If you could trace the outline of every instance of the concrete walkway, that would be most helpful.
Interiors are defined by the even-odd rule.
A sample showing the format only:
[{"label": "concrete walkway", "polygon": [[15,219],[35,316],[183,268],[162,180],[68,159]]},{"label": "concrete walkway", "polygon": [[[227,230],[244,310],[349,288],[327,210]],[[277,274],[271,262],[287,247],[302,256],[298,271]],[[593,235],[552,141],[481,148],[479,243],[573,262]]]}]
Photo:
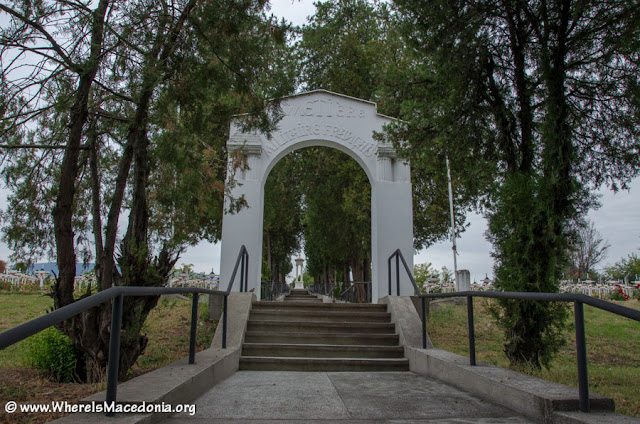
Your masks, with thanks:
[{"label": "concrete walkway", "polygon": [[359,372],[351,373],[252,371],[240,371],[213,387],[196,401],[196,413],[193,417],[187,414],[174,415],[162,422],[167,424],[232,423],[393,423],[397,424],[412,423],[531,423],[528,419],[509,409],[493,404],[468,393],[410,372]]}]

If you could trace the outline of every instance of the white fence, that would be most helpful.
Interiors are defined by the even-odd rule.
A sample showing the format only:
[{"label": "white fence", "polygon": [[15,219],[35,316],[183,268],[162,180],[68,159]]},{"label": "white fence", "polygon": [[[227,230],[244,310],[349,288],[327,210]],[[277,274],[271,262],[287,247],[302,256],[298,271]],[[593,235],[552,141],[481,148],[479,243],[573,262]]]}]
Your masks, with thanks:
[{"label": "white fence", "polygon": [[[0,288],[6,290],[15,292],[28,291],[47,291],[55,281],[54,276],[46,271],[37,271],[34,275],[26,274],[13,270],[0,274]],[[194,287],[215,290],[218,288],[218,280],[208,276],[184,276],[180,275],[171,278],[167,286],[172,287]],[[92,291],[96,289],[97,282],[96,281],[95,273],[90,272],[80,276],[76,277],[74,291],[82,293],[87,291],[90,286]]]},{"label": "white fence", "polygon": [[[607,282],[597,283],[592,281],[578,282],[565,281],[561,281],[560,292],[567,293],[576,293],[606,299],[617,293],[621,294],[626,299],[633,299],[635,290],[640,290],[640,281],[633,281],[627,284],[621,281],[612,280]],[[455,291],[454,283],[434,283],[426,282],[423,288],[423,293],[451,293]],[[495,289],[491,281],[484,281],[480,283],[475,282],[471,284],[471,291],[494,291]]]}]

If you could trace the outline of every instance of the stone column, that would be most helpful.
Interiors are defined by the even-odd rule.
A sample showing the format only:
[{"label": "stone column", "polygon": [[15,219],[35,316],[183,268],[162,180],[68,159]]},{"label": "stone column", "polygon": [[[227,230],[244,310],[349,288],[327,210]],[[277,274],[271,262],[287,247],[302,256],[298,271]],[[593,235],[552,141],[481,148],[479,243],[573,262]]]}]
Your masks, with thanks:
[{"label": "stone column", "polygon": [[296,267],[296,276],[294,288],[297,289],[304,289],[303,278],[304,269],[303,267],[304,259],[302,258],[297,258],[295,259]]}]

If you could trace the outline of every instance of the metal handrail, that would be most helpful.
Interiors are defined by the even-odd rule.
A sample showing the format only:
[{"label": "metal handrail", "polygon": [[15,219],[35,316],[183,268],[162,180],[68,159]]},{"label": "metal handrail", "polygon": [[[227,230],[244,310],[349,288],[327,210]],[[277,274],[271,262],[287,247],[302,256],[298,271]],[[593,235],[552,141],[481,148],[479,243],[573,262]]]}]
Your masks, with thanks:
[{"label": "metal handrail", "polygon": [[[109,358],[107,366],[107,374],[106,403],[111,404],[116,401],[117,387],[117,380],[119,368],[120,335],[121,331],[124,296],[151,296],[167,294],[174,294],[193,293],[189,359],[189,364],[195,364],[195,347],[197,324],[197,311],[199,294],[223,295],[223,320],[222,348],[226,348],[227,300],[233,286],[238,267],[241,266],[241,291],[247,289],[248,283],[248,263],[249,257],[246,247],[242,245],[227,290],[223,291],[198,288],[119,286],[112,287],[83,299],[78,300],[73,303],[0,333],[0,350],[12,345],[47,328],[51,327],[91,308],[113,299],[111,329],[109,347]],[[114,416],[115,412],[106,412],[106,416]]]},{"label": "metal handrail", "polygon": [[340,294],[340,299],[349,302],[353,302],[355,297],[355,289],[356,285],[364,285],[366,292],[366,303],[372,302],[370,297],[371,293],[371,282],[353,282],[345,291]]},{"label": "metal handrail", "polygon": [[333,292],[337,282],[325,282],[323,283],[315,283],[309,286],[308,288],[311,293],[319,294],[328,296],[333,297]]},{"label": "metal handrail", "polygon": [[473,305],[473,298],[478,297],[512,299],[563,302],[574,302],[574,317],[576,333],[576,347],[578,374],[579,408],[581,412],[589,412],[590,408],[586,348],[586,341],[584,321],[584,304],[592,306],[633,320],[640,321],[640,311],[581,294],[564,293],[512,292],[481,292],[469,291],[450,293],[421,293],[399,248],[388,258],[389,292],[391,296],[392,281],[391,262],[395,256],[396,262],[396,278],[397,292],[399,296],[399,262],[402,262],[417,295],[421,300],[422,318],[423,349],[426,349],[426,298],[467,297],[469,352],[469,360],[471,367],[476,365]]},{"label": "metal handrail", "polygon": [[289,292],[289,288],[287,284],[283,282],[270,281],[261,281],[261,296],[262,300],[270,301],[275,300],[281,295]]}]

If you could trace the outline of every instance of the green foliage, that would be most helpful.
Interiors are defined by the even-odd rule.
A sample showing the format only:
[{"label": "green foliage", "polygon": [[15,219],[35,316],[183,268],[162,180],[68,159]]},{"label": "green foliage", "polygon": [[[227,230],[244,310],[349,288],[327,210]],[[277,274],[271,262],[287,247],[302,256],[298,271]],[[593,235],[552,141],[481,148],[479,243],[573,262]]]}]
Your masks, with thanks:
[{"label": "green foliage", "polygon": [[[499,208],[491,214],[488,235],[494,246],[493,255],[497,260],[494,285],[498,290],[514,292],[558,292],[560,276],[565,263],[562,256],[566,254],[564,238],[555,231],[554,217],[549,214],[537,181],[522,175],[516,175],[503,183],[497,201]],[[505,334],[505,353],[512,363],[534,367],[547,366],[553,356],[564,342],[564,324],[567,314],[566,307],[558,303],[501,299],[496,302],[501,308],[492,310]]]},{"label": "green foliage", "polygon": [[315,282],[315,280],[313,276],[307,272],[305,271],[303,274],[303,279],[304,287],[308,287],[314,284]]},{"label": "green foliage", "polygon": [[631,253],[625,258],[620,259],[619,261],[605,269],[605,273],[612,278],[617,279],[627,279],[632,280],[637,279],[637,276],[640,276],[640,257],[635,253]]},{"label": "green foliage", "polygon": [[357,276],[358,272],[355,268],[363,269],[362,262],[370,260],[371,230],[371,189],[366,175],[360,166],[352,159],[343,153],[323,147],[305,149],[303,161],[306,172],[303,180],[305,195],[304,231],[305,251],[308,261],[307,268],[312,275],[324,276],[326,267],[341,271],[346,264],[354,269],[355,279],[362,279],[364,275]]},{"label": "green foliage", "polygon": [[[637,35],[640,19],[631,0],[613,6],[601,1],[587,4],[575,1],[497,3],[480,1],[453,3],[447,1],[397,0],[403,33],[410,48],[408,65],[396,73],[393,80],[407,88],[402,94],[400,122],[389,128],[388,137],[397,144],[416,170],[435,170],[450,158],[456,203],[469,206],[479,202],[485,207],[490,222],[488,236],[494,247],[496,285],[500,290],[557,292],[560,273],[565,267],[570,228],[595,203],[589,191],[606,183],[614,188],[625,185],[640,170],[640,139],[636,124],[639,113],[636,90],[639,65],[626,43]],[[505,300],[498,315],[506,335],[505,350],[511,361],[536,367],[546,364],[560,343],[564,313],[561,308]]]},{"label": "green foliage", "polygon": [[608,300],[615,301],[625,301],[626,299],[623,293],[619,292],[620,291],[615,291],[608,296]]},{"label": "green foliage", "polygon": [[432,263],[425,263],[421,264],[414,264],[414,278],[418,286],[423,290],[425,283],[432,281],[433,277],[435,277],[436,281],[440,278],[437,273],[432,267]]},{"label": "green foliage", "polygon": [[303,192],[301,186],[301,163],[298,151],[294,152],[280,160],[272,170],[267,179],[264,190],[265,199],[263,233],[263,274],[268,275],[269,280],[282,281],[292,268],[291,259],[294,253],[300,249],[301,234],[303,225],[302,220],[302,200]]},{"label": "green foliage", "polygon": [[387,4],[379,1],[352,0],[316,2],[316,13],[301,30],[301,39],[296,46],[301,66],[301,78],[304,89],[314,89],[321,88],[371,101],[384,100],[379,98],[378,91],[387,68],[393,64],[401,56],[402,44],[397,32],[394,17]]},{"label": "green foliage", "polygon": [[39,370],[46,372],[55,381],[68,383],[78,380],[78,375],[77,371],[82,363],[82,354],[74,348],[72,341],[69,337],[53,327],[51,327],[28,339],[28,348],[27,353],[28,359],[31,365]]},{"label": "green foliage", "polygon": [[[295,46],[300,65],[301,83],[304,89],[324,89],[355,97],[385,103],[378,93],[385,70],[400,55],[401,43],[396,33],[392,14],[385,3],[360,0],[342,0],[338,2],[328,1],[316,3],[316,13],[300,31],[301,39]],[[304,189],[304,243],[310,273],[323,279],[346,280],[350,269],[356,281],[370,279],[371,209],[371,187],[367,177],[360,166],[345,154],[325,148],[310,148],[302,151],[300,157],[305,171],[302,182]],[[380,110],[387,110],[385,105]]]}]

